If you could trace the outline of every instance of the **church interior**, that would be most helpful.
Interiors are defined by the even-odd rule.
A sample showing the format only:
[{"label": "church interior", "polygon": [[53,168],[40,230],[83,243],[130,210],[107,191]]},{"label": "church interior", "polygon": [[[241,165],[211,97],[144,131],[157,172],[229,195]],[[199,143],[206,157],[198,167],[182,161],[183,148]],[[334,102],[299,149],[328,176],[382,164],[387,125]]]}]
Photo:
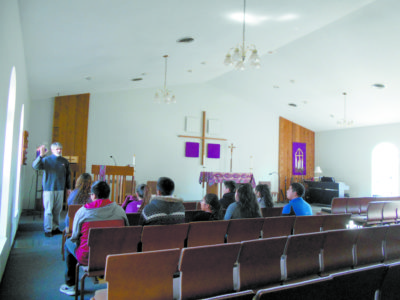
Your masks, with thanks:
[{"label": "church interior", "polygon": [[[269,181],[277,206],[285,204],[286,189],[292,181],[318,181],[320,177],[332,178],[342,189],[339,194],[352,197],[399,196],[400,102],[400,86],[395,84],[400,64],[398,53],[400,21],[397,14],[400,2],[392,0],[265,1],[261,0],[186,0],[127,0],[105,1],[1,0],[0,5],[0,181],[0,278],[2,278],[24,213],[35,211],[40,204],[37,200],[38,175],[31,166],[39,146],[62,141],[64,156],[75,157],[78,173],[92,173],[93,166],[133,167],[136,184],[155,181],[162,176],[172,177],[176,186],[174,194],[186,201],[199,201],[207,191],[207,183],[201,183],[204,172],[251,173],[256,183]],[[301,160],[297,160],[293,148],[294,143],[304,144]],[[240,63],[232,61],[238,50]]]}]

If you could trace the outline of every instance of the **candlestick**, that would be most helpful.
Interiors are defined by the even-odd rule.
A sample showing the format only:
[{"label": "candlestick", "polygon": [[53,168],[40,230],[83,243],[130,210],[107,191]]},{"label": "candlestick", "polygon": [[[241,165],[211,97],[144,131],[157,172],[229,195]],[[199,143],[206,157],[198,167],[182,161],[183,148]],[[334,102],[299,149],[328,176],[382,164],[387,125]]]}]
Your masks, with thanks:
[{"label": "candlestick", "polygon": [[135,155],[133,155],[133,167],[135,167],[136,159]]}]

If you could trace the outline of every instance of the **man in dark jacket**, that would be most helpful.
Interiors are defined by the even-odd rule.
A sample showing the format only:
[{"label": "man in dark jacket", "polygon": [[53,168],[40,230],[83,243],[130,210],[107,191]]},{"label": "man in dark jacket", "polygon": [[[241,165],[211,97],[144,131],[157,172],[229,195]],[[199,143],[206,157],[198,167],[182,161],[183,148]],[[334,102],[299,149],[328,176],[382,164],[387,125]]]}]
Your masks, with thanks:
[{"label": "man in dark jacket", "polygon": [[155,225],[172,224],[185,223],[185,210],[182,199],[173,196],[174,186],[174,182],[170,178],[166,177],[159,177],[157,184],[156,196],[151,199],[149,204],[146,205],[142,211],[139,222],[140,225]]}]

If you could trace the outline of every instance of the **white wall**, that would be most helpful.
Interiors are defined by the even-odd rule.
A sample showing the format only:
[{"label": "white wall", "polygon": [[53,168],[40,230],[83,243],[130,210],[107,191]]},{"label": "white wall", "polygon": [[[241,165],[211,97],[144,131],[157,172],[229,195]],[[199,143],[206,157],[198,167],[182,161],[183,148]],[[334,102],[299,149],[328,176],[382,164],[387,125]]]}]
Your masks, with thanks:
[{"label": "white wall", "polygon": [[[267,174],[278,169],[278,153],[279,117],[271,112],[263,111],[248,105],[243,105],[242,100],[205,84],[197,85],[170,87],[177,97],[177,104],[157,104],[153,102],[155,89],[148,89],[109,93],[91,94],[90,99],[87,154],[87,171],[90,172],[92,164],[113,164],[112,155],[116,158],[118,165],[132,164],[133,155],[136,154],[136,173],[135,178],[139,184],[148,180],[156,180],[161,176],[170,176],[176,183],[175,194],[186,200],[199,200],[202,196],[203,190],[198,182],[199,174],[203,169],[200,163],[200,158],[185,158],[185,142],[199,140],[181,138],[177,135],[201,135],[200,131],[196,133],[185,133],[185,116],[197,117],[200,125],[202,121],[202,110],[206,111],[207,119],[218,119],[221,125],[221,132],[213,137],[226,138],[227,142],[221,142],[221,159],[206,159],[206,170],[221,171],[229,171],[230,151],[228,147],[232,141],[236,147],[233,156],[233,171],[242,172],[249,172],[250,164],[250,155],[254,157],[254,173],[256,181],[265,180],[276,180],[276,176],[272,178]],[[36,102],[31,114],[32,144],[51,139],[52,101],[46,101],[39,104],[40,110],[47,113],[37,113]],[[43,126],[49,126],[50,131],[44,130]]]},{"label": "white wall", "polygon": [[[11,171],[9,175],[11,179],[10,187],[10,196],[6,199],[1,199],[1,204],[9,203],[1,206],[2,211],[0,216],[7,219],[5,223],[7,225],[5,238],[0,236],[0,278],[2,277],[17,228],[19,217],[21,211],[18,211],[16,216],[12,213],[16,204],[14,200],[16,199],[15,191],[16,187],[17,163],[20,153],[18,153],[18,142],[20,129],[21,111],[23,104],[25,111],[24,124],[25,130],[29,120],[30,99],[29,101],[28,88],[23,44],[18,5],[18,1],[14,0],[2,0],[0,3],[0,108],[0,182],[2,182],[5,130],[10,77],[13,66],[16,68],[16,99],[14,125],[12,144]],[[25,175],[26,167],[22,167],[21,176],[21,181],[25,181]],[[0,185],[0,196],[1,192],[2,188]]]},{"label": "white wall", "polygon": [[316,133],[316,165],[320,165],[323,171],[323,176],[334,176],[336,181],[344,181],[350,188],[348,192],[352,197],[365,196],[371,196],[371,183],[372,175],[371,166],[372,152],[375,146],[381,143],[386,142],[392,143],[400,149],[400,124],[387,125],[339,130],[322,132]]}]

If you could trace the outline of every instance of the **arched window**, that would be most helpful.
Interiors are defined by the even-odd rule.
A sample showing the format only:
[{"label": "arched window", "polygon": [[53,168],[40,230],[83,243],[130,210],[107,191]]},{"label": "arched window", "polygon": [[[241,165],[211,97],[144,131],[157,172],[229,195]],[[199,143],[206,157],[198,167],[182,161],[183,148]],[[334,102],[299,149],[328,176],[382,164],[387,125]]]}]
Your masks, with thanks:
[{"label": "arched window", "polygon": [[6,124],[3,162],[2,179],[1,207],[0,214],[0,237],[5,237],[7,232],[7,228],[9,223],[9,216],[8,212],[10,193],[11,179],[10,177],[11,173],[12,151],[13,141],[14,119],[15,113],[16,91],[16,76],[15,67],[13,67],[11,73],[9,88],[8,100],[7,109]]},{"label": "arched window", "polygon": [[18,160],[16,174],[17,174],[16,178],[15,193],[14,216],[15,217],[18,215],[20,203],[20,184],[21,170],[23,162],[22,160],[23,144],[23,138],[24,118],[24,105],[22,105],[20,120],[19,138],[18,151]]},{"label": "arched window", "polygon": [[374,148],[372,152],[372,196],[399,196],[399,152],[398,148],[394,145],[390,143],[381,143]]}]

